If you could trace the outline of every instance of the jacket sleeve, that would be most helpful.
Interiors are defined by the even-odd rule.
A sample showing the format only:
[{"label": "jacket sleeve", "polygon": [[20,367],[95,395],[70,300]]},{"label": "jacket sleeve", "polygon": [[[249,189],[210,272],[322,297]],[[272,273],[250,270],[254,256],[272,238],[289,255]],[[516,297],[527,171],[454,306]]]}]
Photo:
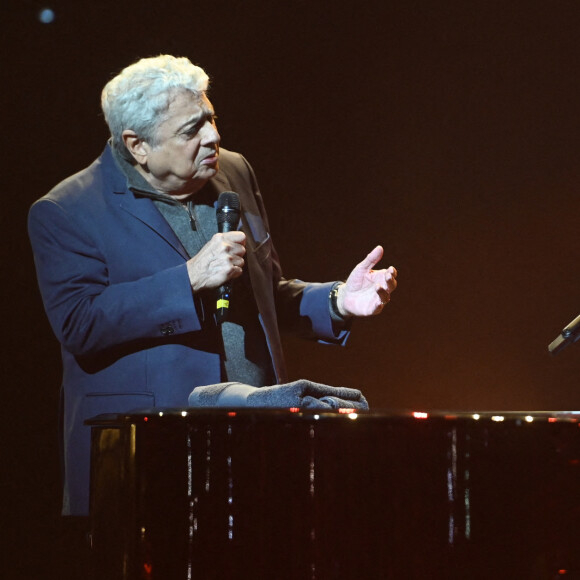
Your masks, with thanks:
[{"label": "jacket sleeve", "polygon": [[297,279],[287,280],[283,278],[277,284],[277,301],[281,328],[297,333],[306,338],[311,338],[323,343],[344,345],[349,336],[351,324],[349,320],[342,323],[333,319],[330,313],[330,291],[336,282],[318,283],[307,283]]},{"label": "jacket sleeve", "polygon": [[48,318],[54,332],[65,349],[75,355],[89,355],[112,347],[146,338],[158,338],[199,330],[201,325],[190,286],[185,262],[138,279],[111,283],[107,263],[97,242],[62,205],[52,199],[44,198],[34,204],[29,213],[28,229],[34,256],[38,282]]}]

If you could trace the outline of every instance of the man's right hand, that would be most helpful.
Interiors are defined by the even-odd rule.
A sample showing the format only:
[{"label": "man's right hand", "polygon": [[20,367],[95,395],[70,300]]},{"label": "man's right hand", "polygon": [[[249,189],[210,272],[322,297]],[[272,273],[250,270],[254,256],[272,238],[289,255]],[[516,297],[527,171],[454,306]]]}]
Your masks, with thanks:
[{"label": "man's right hand", "polygon": [[187,262],[188,272],[191,286],[194,293],[204,289],[210,289],[217,288],[228,281],[237,278],[242,275],[244,262],[246,235],[238,230],[224,233],[215,234],[210,241],[206,243],[200,251]]}]

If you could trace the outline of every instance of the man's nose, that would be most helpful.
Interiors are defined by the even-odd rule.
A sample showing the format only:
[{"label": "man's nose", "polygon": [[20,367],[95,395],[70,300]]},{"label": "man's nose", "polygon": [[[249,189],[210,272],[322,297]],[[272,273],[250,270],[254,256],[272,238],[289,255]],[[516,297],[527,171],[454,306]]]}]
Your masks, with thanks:
[{"label": "man's nose", "polygon": [[202,138],[202,144],[205,145],[219,144],[221,138],[217,129],[213,123],[207,122],[201,131],[203,131]]}]

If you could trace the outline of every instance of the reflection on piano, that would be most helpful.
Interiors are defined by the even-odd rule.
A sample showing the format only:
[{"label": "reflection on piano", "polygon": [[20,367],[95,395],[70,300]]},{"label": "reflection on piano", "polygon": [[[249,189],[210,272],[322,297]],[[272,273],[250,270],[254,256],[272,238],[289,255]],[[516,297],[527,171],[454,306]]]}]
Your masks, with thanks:
[{"label": "reflection on piano", "polygon": [[262,579],[274,580],[487,579],[578,578],[580,557],[580,413],[362,413],[305,412],[293,410],[153,409],[122,415],[100,416],[87,422],[92,426],[91,518],[95,577],[111,580]]}]

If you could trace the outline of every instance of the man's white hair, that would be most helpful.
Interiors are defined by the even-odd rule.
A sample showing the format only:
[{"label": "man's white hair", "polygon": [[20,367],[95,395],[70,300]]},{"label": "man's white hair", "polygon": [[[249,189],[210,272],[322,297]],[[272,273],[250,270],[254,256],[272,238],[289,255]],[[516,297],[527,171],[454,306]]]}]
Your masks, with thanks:
[{"label": "man's white hair", "polygon": [[142,59],[124,69],[104,86],[101,97],[101,106],[111,134],[113,147],[127,159],[133,160],[123,144],[122,131],[129,129],[133,131],[140,137],[155,147],[157,127],[163,120],[171,102],[178,91],[189,91],[199,98],[203,97],[209,85],[209,78],[203,69],[192,64],[188,58],[168,55],[162,55],[155,57]]}]

